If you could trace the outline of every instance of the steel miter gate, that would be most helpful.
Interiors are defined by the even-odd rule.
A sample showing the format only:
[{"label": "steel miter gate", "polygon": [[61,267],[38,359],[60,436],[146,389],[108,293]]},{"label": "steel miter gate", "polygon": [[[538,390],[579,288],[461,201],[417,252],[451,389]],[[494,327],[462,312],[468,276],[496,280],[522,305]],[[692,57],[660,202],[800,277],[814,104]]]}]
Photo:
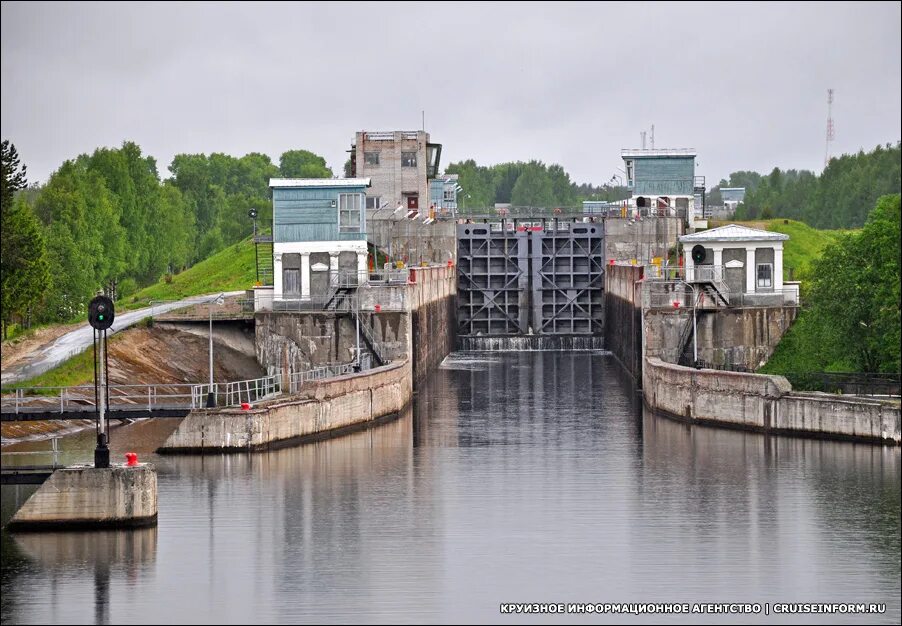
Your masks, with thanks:
[{"label": "steel miter gate", "polygon": [[513,223],[464,224],[458,226],[458,335],[463,336],[572,335],[599,335],[603,332],[604,246],[603,223],[550,222],[544,226],[515,227]]}]

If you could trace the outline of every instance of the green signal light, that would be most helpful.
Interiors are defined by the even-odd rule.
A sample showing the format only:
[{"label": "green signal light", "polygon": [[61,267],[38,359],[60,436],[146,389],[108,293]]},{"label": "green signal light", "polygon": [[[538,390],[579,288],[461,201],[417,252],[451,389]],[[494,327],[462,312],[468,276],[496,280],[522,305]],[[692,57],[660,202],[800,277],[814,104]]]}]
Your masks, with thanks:
[{"label": "green signal light", "polygon": [[100,314],[98,317],[98,318],[101,322],[104,318],[103,314]]}]

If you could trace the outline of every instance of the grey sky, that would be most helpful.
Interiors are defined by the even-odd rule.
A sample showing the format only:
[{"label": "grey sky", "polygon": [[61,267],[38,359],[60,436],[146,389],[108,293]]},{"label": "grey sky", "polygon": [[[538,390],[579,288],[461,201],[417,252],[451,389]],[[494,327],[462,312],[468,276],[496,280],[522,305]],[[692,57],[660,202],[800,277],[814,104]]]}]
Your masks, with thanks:
[{"label": "grey sky", "polygon": [[267,153],[276,161],[283,150],[302,147],[323,155],[338,174],[356,130],[419,129],[422,109],[433,140],[444,144],[443,164],[470,157],[482,164],[534,158],[562,164],[577,182],[605,183],[621,164],[619,149],[639,146],[639,132],[656,124],[656,147],[696,147],[700,173],[713,182],[739,168],[768,172],[772,167],[822,169],[824,152],[827,87],[835,88],[836,155],[898,140],[901,136],[900,3],[678,4],[511,3],[507,4],[174,4],[49,4],[4,2],[2,6],[2,137],[15,143],[32,180],[43,180],[67,158],[130,138],[156,159],[163,177],[174,153]]}]

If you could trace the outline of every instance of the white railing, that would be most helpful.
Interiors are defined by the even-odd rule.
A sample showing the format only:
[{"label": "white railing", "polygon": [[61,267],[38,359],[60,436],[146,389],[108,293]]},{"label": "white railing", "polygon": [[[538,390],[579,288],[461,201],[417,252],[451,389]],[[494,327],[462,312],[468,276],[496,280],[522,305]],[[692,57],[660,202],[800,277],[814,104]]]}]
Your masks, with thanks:
[{"label": "white railing", "polygon": [[[162,410],[206,408],[209,393],[213,393],[218,407],[238,406],[245,402],[251,404],[284,391],[280,373],[260,378],[220,383],[172,383],[137,385],[109,385],[109,409],[113,411],[132,410],[152,412]],[[22,414],[40,412],[83,412],[90,414],[96,412],[96,407],[93,384],[68,387],[42,387],[1,390],[0,404],[4,413]],[[340,363],[321,366],[291,374],[290,387],[292,392],[298,391],[305,382],[338,376],[355,371],[355,363]]]},{"label": "white railing", "polygon": [[305,383],[316,381],[352,373],[355,371],[355,363],[340,363],[338,364],[331,364],[317,367],[307,370],[290,374],[289,393],[298,393]]}]

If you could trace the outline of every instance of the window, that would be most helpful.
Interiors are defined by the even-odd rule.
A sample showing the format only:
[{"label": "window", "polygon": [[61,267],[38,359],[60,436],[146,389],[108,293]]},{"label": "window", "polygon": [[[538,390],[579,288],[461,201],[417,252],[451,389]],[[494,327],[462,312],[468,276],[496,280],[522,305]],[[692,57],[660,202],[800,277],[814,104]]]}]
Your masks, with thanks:
[{"label": "window", "polygon": [[757,264],[757,288],[773,288],[772,275],[772,264]]},{"label": "window", "polygon": [[379,208],[381,205],[381,197],[376,196],[374,197],[366,197],[366,209],[374,210]]},{"label": "window", "polygon": [[456,198],[455,197],[455,191],[452,189],[445,189],[443,192],[443,200],[446,202],[454,202]]},{"label": "window", "polygon": [[342,233],[361,231],[361,211],[363,194],[351,194],[339,194],[339,231]]},{"label": "window", "polygon": [[626,163],[627,185],[628,188],[632,188],[634,183],[633,184],[634,172],[634,162],[631,160],[627,160]]},{"label": "window", "polygon": [[417,156],[416,152],[401,152],[401,167],[417,167]]},{"label": "window", "polygon": [[365,165],[370,166],[378,166],[380,163],[380,152],[364,152],[365,160]]}]

